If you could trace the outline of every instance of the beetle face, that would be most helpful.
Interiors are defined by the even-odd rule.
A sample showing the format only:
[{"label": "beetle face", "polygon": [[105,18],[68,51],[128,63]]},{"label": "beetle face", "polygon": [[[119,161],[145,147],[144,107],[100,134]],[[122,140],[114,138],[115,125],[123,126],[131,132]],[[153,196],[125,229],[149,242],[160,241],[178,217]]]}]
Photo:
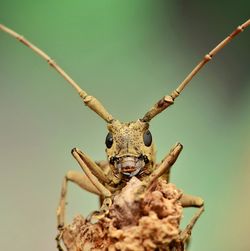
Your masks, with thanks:
[{"label": "beetle face", "polygon": [[149,124],[145,122],[138,120],[134,122],[124,123],[119,122],[118,120],[114,120],[108,126],[109,133],[106,138],[106,151],[108,160],[114,171],[122,174],[129,177],[135,176],[145,171],[149,166],[153,166],[155,161],[154,158],[154,146],[152,140],[152,136],[149,130]]}]

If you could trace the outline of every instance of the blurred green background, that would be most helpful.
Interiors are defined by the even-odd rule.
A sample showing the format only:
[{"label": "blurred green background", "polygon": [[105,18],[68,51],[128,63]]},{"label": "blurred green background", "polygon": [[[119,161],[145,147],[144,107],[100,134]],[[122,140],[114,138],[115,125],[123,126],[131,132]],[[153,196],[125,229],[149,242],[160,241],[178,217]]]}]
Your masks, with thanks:
[{"label": "blurred green background", "polygon": [[[249,18],[250,3],[246,1],[220,1],[113,1],[27,1],[0,1],[0,22],[15,30],[44,50],[54,59],[89,93],[100,99],[113,116],[123,121],[138,119],[162,96],[170,93],[202,57],[237,26]],[[78,147],[97,160],[105,159],[104,142],[107,131],[105,122],[84,106],[73,88],[42,60],[31,51],[4,33],[0,32],[0,171],[0,223],[0,250],[38,251],[55,250],[56,220],[55,212],[58,202],[62,178],[68,169],[81,170],[69,152],[74,147]],[[172,107],[155,118],[151,124],[151,131],[158,149],[157,158],[159,162],[177,140],[184,145],[184,150],[173,168],[171,181],[186,192],[202,196],[206,202],[206,211],[195,227],[190,251],[210,250],[250,251],[249,231],[250,223],[250,115],[250,86],[249,63],[250,28],[230,44],[203,69]],[[80,213],[86,216],[99,205],[96,197],[70,184],[68,198],[67,222],[71,221],[73,216]],[[195,210],[187,208],[184,215],[183,226],[187,223]]]}]

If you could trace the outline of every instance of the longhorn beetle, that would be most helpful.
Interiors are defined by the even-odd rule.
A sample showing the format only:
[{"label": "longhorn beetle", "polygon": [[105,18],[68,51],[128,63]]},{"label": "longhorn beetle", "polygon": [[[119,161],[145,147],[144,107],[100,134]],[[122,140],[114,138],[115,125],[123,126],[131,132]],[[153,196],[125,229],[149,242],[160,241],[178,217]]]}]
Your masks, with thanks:
[{"label": "longhorn beetle", "polygon": [[[68,181],[75,183],[84,189],[92,193],[99,195],[102,200],[100,211],[92,213],[92,217],[101,218],[107,214],[113,198],[126,184],[131,177],[135,176],[144,182],[145,187],[150,186],[156,179],[161,178],[169,180],[170,169],[178,157],[183,147],[179,142],[173,147],[161,163],[157,164],[152,136],[149,130],[149,122],[158,114],[173,104],[176,99],[191,80],[204,65],[237,35],[250,25],[250,19],[236,28],[233,32],[208,53],[203,58],[180,84],[171,94],[163,97],[141,118],[135,121],[125,123],[113,118],[112,116],[96,98],[87,94],[60,66],[45,53],[16,32],[0,24],[0,29],[15,38],[28,47],[44,59],[76,90],[86,106],[87,106],[107,122],[108,133],[106,137],[106,147],[107,161],[95,162],[88,155],[76,148],[72,149],[72,154],[82,169],[84,173],[73,171],[68,171],[64,178],[61,191],[61,195],[57,212],[58,229],[59,231],[57,238],[58,249],[62,250],[60,243],[61,235],[65,225],[64,221],[67,189],[67,185]],[[200,215],[203,210],[203,199],[190,195],[184,194],[181,198],[181,203],[183,207],[197,207],[201,208],[198,214],[194,218],[193,225]]]}]

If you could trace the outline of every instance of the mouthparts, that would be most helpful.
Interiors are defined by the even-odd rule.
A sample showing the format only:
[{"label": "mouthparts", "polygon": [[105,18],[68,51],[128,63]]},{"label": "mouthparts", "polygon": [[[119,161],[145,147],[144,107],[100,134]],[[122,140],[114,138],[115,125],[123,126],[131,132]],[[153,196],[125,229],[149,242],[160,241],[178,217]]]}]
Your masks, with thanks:
[{"label": "mouthparts", "polygon": [[117,157],[113,157],[110,159],[110,163],[114,165],[118,170],[121,173],[126,176],[131,177],[138,175],[148,161],[148,157],[142,155],[138,157],[131,156]]}]

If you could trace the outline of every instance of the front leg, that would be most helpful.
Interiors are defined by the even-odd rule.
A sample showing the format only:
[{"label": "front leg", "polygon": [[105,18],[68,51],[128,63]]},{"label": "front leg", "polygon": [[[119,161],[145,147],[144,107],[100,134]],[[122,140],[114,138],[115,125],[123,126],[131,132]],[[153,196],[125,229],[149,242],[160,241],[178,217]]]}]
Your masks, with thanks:
[{"label": "front leg", "polygon": [[[105,174],[103,169],[102,169],[100,165],[99,165],[88,156],[87,154],[76,148],[73,148],[71,152],[75,159],[76,158],[78,162],[79,157],[90,170],[98,179],[99,180],[103,183],[110,183],[110,181],[109,177]],[[79,164],[81,165],[80,162]]]},{"label": "front leg", "polygon": [[106,198],[110,198],[111,196],[111,192],[102,184],[94,173],[96,173],[97,167],[100,168],[96,163],[89,158],[87,159],[89,160],[88,162],[83,158],[83,154],[79,149],[75,148],[71,150],[71,152],[74,157],[77,161],[84,172],[91,182],[96,188],[99,191],[100,195]]},{"label": "front leg", "polygon": [[106,175],[105,175],[97,164],[88,157],[86,158],[87,155],[83,153],[78,149],[74,148],[71,153],[77,161],[88,178],[98,191],[100,195],[100,196],[104,198],[102,205],[99,211],[94,212],[91,216],[97,219],[100,219],[107,215],[109,211],[109,207],[111,206],[112,202],[111,197],[112,193],[101,183],[97,177],[101,179],[99,175],[100,175],[101,173],[102,177],[106,178],[108,182],[110,182]]},{"label": "front leg", "polygon": [[170,151],[167,155],[159,165],[149,176],[146,182],[146,187],[150,187],[151,184],[153,184],[155,180],[164,175],[169,175],[170,169],[177,159],[183,147],[180,143],[177,143]]},{"label": "front leg", "polygon": [[86,155],[79,150],[75,148],[72,150],[72,154],[77,161],[81,167],[85,174],[80,173],[78,172],[70,171],[65,175],[62,186],[61,192],[61,196],[58,208],[57,209],[57,217],[59,234],[56,236],[57,246],[59,251],[63,250],[60,244],[61,237],[63,232],[65,215],[65,208],[66,202],[67,188],[68,180],[78,185],[82,188],[88,191],[96,194],[103,197],[104,199],[103,203],[101,207],[100,212],[96,212],[93,216],[96,216],[97,218],[101,218],[109,212],[109,208],[112,203],[111,198],[111,193],[101,182],[105,183],[105,181],[110,181],[102,171],[100,167]]}]

